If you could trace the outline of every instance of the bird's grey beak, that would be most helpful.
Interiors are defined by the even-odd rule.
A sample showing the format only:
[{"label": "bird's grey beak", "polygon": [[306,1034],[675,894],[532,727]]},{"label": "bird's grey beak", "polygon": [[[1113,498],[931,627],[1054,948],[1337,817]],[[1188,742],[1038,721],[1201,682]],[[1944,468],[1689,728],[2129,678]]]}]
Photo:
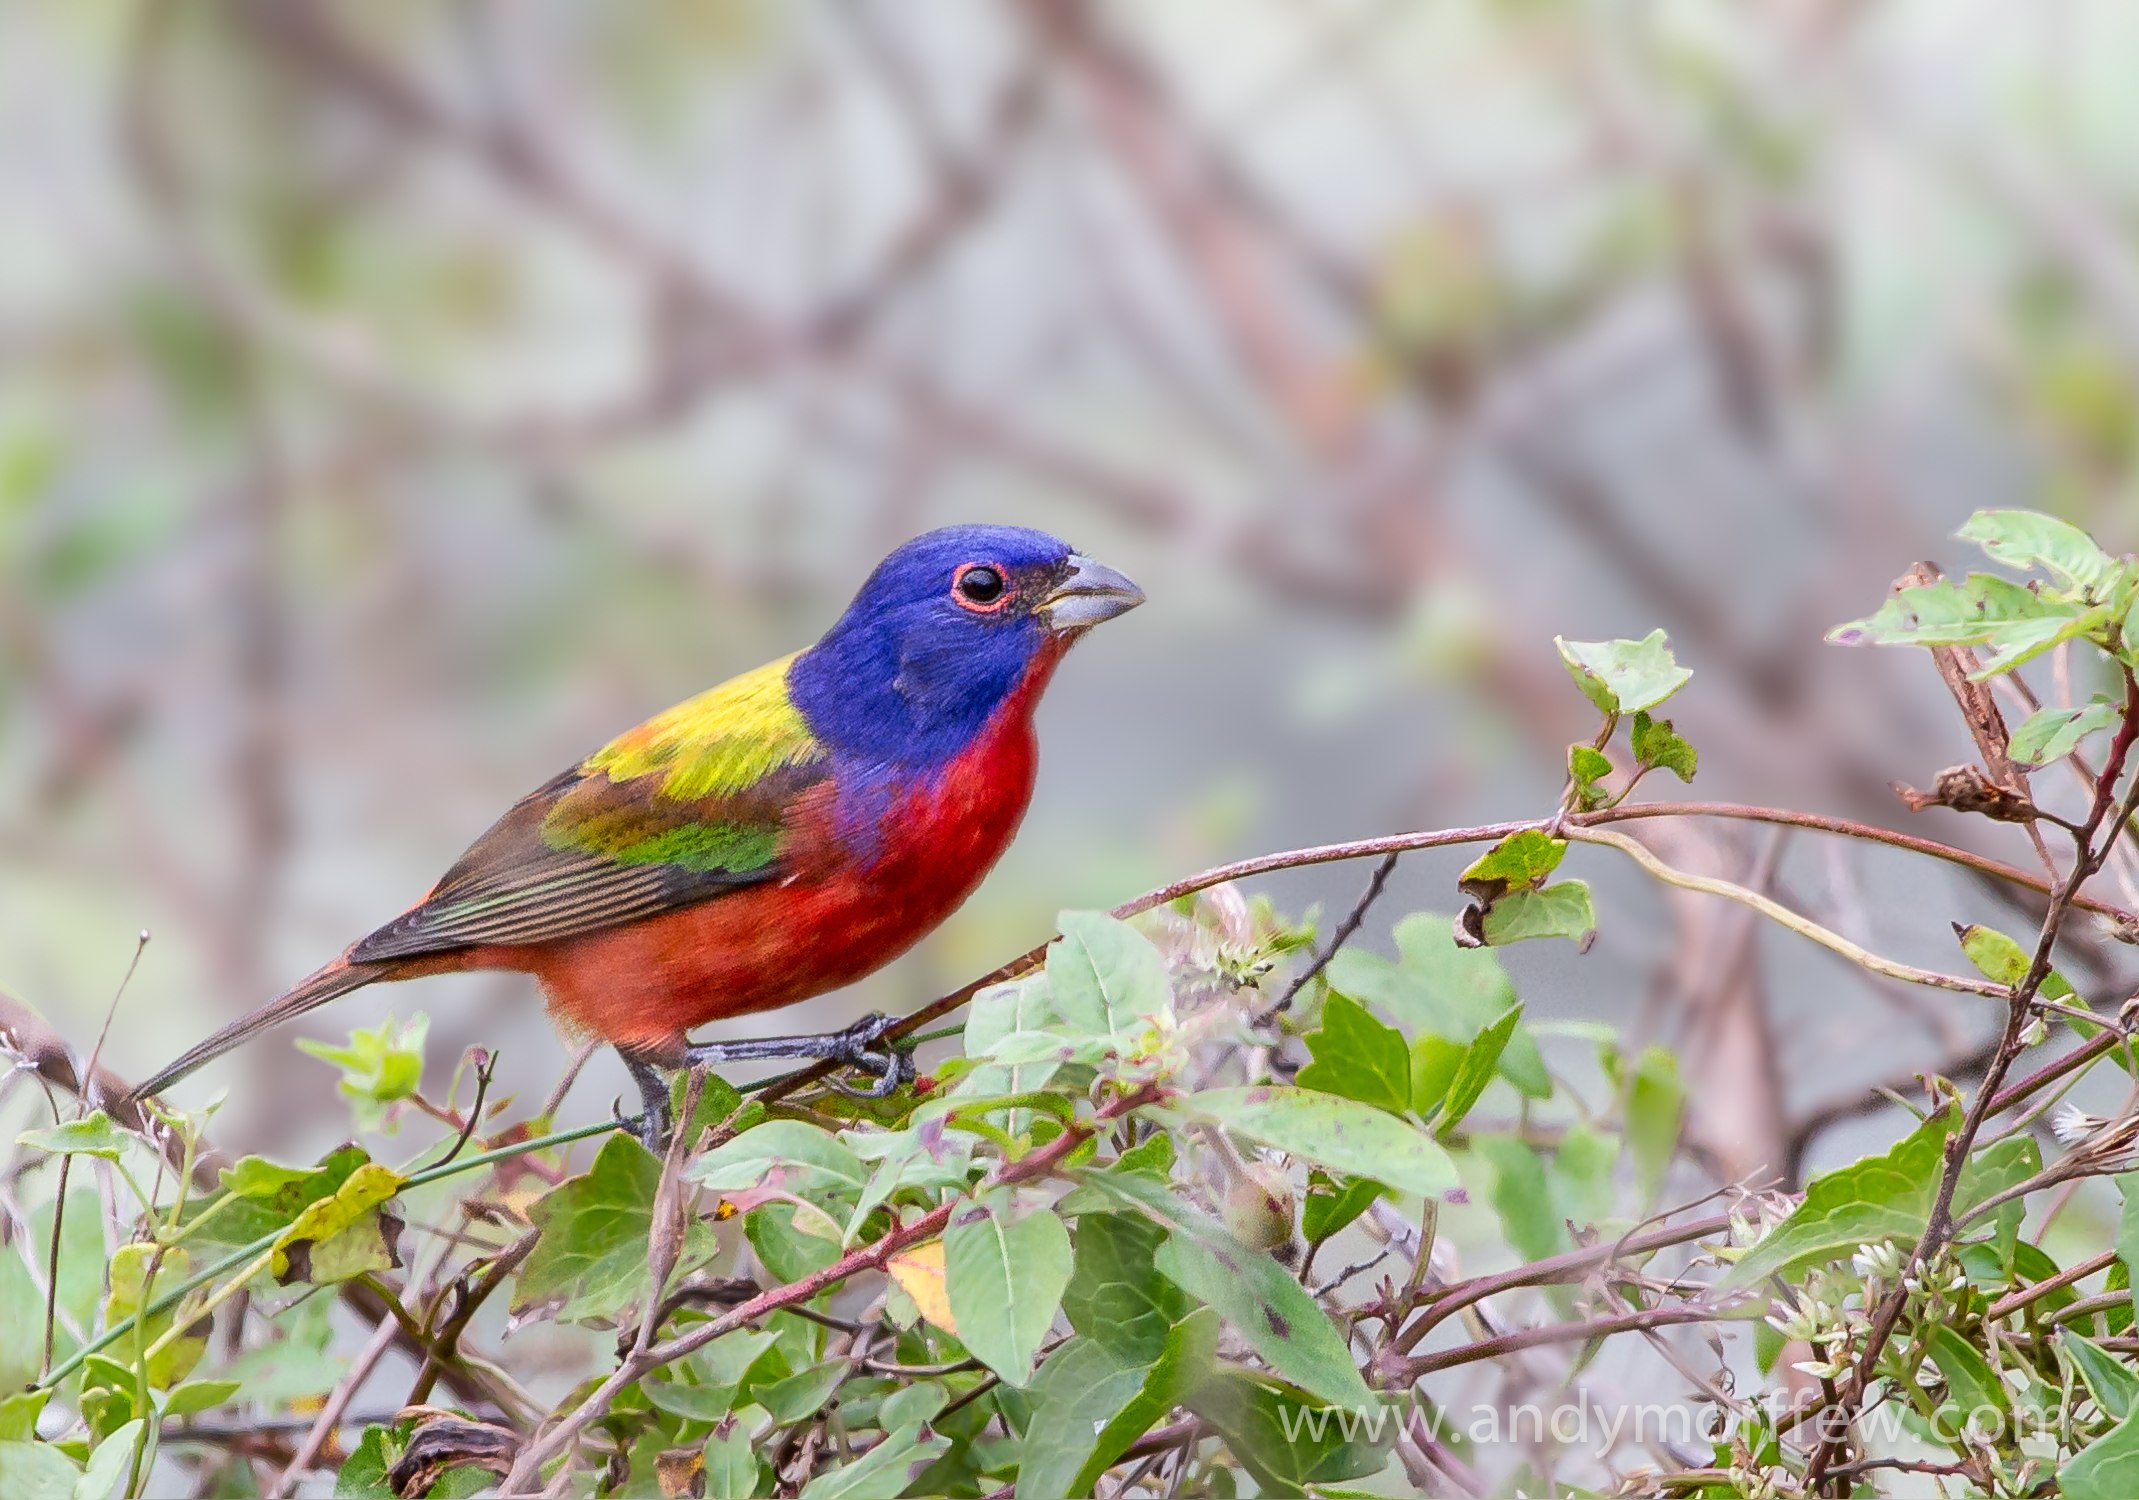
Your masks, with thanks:
[{"label": "bird's grey beak", "polygon": [[1118,571],[1083,556],[1074,554],[1069,559],[1069,572],[1039,604],[1036,610],[1051,629],[1060,632],[1089,628],[1124,613],[1145,602],[1145,595],[1134,582]]}]

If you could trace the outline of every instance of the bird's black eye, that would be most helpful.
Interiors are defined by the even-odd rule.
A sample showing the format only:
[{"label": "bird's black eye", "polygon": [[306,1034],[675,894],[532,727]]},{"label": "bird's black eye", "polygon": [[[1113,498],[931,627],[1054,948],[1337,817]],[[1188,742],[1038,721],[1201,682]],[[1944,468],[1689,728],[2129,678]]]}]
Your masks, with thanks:
[{"label": "bird's black eye", "polygon": [[953,589],[958,601],[970,608],[991,609],[1002,603],[1008,586],[1003,574],[997,567],[989,564],[968,564],[961,567],[954,578]]}]

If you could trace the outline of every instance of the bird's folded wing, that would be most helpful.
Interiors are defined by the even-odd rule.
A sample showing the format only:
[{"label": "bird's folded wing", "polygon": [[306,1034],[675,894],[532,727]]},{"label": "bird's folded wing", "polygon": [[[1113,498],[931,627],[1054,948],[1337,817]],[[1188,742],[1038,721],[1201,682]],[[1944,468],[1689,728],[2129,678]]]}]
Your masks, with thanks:
[{"label": "bird's folded wing", "polygon": [[742,887],[781,878],[792,863],[793,809],[830,771],[826,755],[786,696],[784,660],[722,685],[643,724],[521,801],[470,848],[420,904],[359,942],[348,955],[353,963],[414,956],[477,946],[547,943],[655,916]]}]

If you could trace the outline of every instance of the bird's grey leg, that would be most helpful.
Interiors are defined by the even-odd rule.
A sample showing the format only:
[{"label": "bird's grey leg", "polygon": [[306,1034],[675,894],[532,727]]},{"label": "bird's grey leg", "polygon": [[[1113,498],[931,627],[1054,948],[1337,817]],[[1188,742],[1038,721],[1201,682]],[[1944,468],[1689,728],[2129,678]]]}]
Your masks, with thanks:
[{"label": "bird's grey leg", "polygon": [[802,1059],[834,1061],[874,1076],[875,1083],[867,1090],[846,1090],[869,1097],[886,1097],[916,1077],[910,1051],[887,1037],[894,1020],[875,1012],[839,1032],[693,1044],[683,1051],[684,1064],[722,1066],[734,1062],[773,1059]]},{"label": "bird's grey leg", "polygon": [[617,1116],[619,1126],[630,1131],[654,1154],[659,1156],[666,1150],[672,1126],[671,1088],[667,1078],[653,1062],[643,1055],[618,1047],[618,1054],[642,1095],[644,1113],[631,1117]]}]

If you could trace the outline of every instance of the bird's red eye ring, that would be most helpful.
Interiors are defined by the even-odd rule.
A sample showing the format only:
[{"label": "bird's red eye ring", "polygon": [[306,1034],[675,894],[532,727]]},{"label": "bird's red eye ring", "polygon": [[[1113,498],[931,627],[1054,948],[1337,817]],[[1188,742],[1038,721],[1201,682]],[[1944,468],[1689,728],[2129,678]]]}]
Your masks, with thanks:
[{"label": "bird's red eye ring", "polygon": [[959,566],[952,577],[952,593],[954,600],[962,607],[977,613],[991,613],[1001,609],[1010,600],[1010,585],[1001,569],[989,563],[967,563]]}]

